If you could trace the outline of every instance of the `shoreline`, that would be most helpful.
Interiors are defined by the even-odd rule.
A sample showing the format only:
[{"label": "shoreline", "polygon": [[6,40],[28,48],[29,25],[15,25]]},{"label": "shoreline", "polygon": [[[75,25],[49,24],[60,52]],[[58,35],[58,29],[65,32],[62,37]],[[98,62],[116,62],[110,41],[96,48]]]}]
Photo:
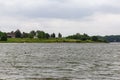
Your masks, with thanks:
[{"label": "shoreline", "polygon": [[52,39],[42,39],[34,38],[36,39],[32,38],[34,39],[28,38],[8,38],[8,40],[6,41],[0,41],[0,43],[107,43],[109,42],[100,41],[96,41],[86,40],[86,41],[74,39],[58,38]]}]

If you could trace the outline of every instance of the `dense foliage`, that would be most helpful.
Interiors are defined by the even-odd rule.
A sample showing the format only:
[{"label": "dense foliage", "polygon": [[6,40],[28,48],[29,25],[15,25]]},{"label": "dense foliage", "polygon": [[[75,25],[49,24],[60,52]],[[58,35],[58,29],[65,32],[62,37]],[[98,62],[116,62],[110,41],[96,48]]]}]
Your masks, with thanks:
[{"label": "dense foliage", "polygon": [[73,35],[71,35],[65,38],[71,39],[75,39],[85,41],[90,40],[96,42],[105,42],[105,39],[101,39],[97,36],[88,36],[87,34],[83,34],[77,33]]},{"label": "dense foliage", "polygon": [[15,33],[15,37],[17,38],[21,38],[22,36],[21,31],[20,30],[16,30]]},{"label": "dense foliage", "polygon": [[[18,28],[15,32],[13,31],[10,33],[8,34],[14,34],[15,36],[15,38],[36,38],[43,39],[56,38],[62,38],[62,34],[60,33],[59,32],[57,37],[55,33],[50,34],[40,30],[35,31],[33,30],[28,33],[24,32],[22,33]],[[11,38],[12,38],[12,37],[11,36]]]},{"label": "dense foliage", "polygon": [[109,42],[120,42],[120,35],[112,35],[110,36],[106,36],[103,38]]},{"label": "dense foliage", "polygon": [[97,35],[98,39],[105,40],[107,42],[120,42],[120,35],[112,35],[108,36],[98,36]]},{"label": "dense foliage", "polygon": [[0,31],[0,41],[7,41],[7,34]]},{"label": "dense foliage", "polygon": [[[35,31],[33,30],[27,33],[25,32],[21,32],[18,28],[15,32],[13,31],[10,33],[5,33],[0,31],[0,41],[7,41],[7,38],[28,38],[33,39],[31,38],[45,39],[52,39],[57,38],[61,39],[62,38],[62,34],[60,33],[59,32],[57,36],[55,33],[50,34],[40,30]],[[77,34],[66,36],[68,37],[64,37],[65,40],[65,38],[68,39],[73,39],[78,41],[79,42],[84,41],[89,42],[93,42],[91,41],[96,42],[120,42],[120,35],[116,35],[106,36],[90,36],[84,33],[85,34],[75,33]]]}]

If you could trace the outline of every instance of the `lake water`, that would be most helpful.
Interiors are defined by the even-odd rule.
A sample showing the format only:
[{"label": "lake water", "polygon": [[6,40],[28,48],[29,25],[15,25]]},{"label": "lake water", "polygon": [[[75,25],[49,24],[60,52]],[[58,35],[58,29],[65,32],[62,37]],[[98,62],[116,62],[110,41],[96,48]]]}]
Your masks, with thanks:
[{"label": "lake water", "polygon": [[1,42],[0,47],[0,80],[120,80],[120,44],[118,43],[92,43],[66,43],[15,43],[9,44],[11,43],[6,43],[2,44]]}]

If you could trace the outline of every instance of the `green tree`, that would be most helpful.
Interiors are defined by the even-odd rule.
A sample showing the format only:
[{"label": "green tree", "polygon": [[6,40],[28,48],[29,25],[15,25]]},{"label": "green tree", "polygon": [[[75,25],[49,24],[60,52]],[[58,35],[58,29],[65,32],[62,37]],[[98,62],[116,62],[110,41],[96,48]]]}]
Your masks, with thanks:
[{"label": "green tree", "polygon": [[19,29],[15,31],[15,37],[17,38],[21,38],[22,36],[21,31]]},{"label": "green tree", "polygon": [[87,34],[83,33],[85,34],[81,35],[81,40],[86,41],[84,40],[89,40],[90,38]]},{"label": "green tree", "polygon": [[30,38],[34,38],[33,34],[29,34],[28,37]]},{"label": "green tree", "polygon": [[88,36],[88,35],[84,33],[85,34],[76,33],[76,34],[68,36],[67,38],[72,39],[76,39],[85,41],[86,40],[90,40],[90,36]]},{"label": "green tree", "polygon": [[30,35],[31,33],[34,37],[36,34],[36,33],[33,29],[31,32],[30,30]]},{"label": "green tree", "polygon": [[7,34],[6,33],[2,33],[1,40],[2,41],[7,41]]},{"label": "green tree", "polygon": [[55,38],[56,37],[55,33],[52,33],[51,36],[51,38]]},{"label": "green tree", "polygon": [[49,37],[51,36],[47,33],[45,33],[46,40],[47,39],[51,38]]},{"label": "green tree", "polygon": [[98,41],[98,37],[97,36],[93,36],[91,37],[92,41]]},{"label": "green tree", "polygon": [[39,31],[38,29],[37,33],[37,37],[41,39],[44,39],[45,37],[46,36],[44,31]]},{"label": "green tree", "polygon": [[7,34],[0,31],[0,41],[7,41]]},{"label": "green tree", "polygon": [[68,36],[67,38],[72,39],[77,39],[81,40],[82,35],[80,33],[76,33],[76,34]]},{"label": "green tree", "polygon": [[62,38],[62,34],[60,33],[58,33],[58,38]]},{"label": "green tree", "polygon": [[28,38],[29,34],[28,36],[28,33],[23,32],[22,35],[23,38]]},{"label": "green tree", "polygon": [[36,37],[36,32],[33,30],[29,32],[28,37],[30,38],[34,38],[35,35]]}]

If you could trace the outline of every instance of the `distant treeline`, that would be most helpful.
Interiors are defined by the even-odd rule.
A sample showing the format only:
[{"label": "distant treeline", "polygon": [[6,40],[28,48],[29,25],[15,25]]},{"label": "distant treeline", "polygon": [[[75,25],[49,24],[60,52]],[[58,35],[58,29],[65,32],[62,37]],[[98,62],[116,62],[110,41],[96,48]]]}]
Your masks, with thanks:
[{"label": "distant treeline", "polygon": [[104,42],[102,41],[107,42],[120,42],[120,35],[116,35],[104,36],[89,36],[86,34],[80,35],[82,34],[77,33],[77,34],[66,37],[67,38],[75,39],[86,40],[98,41],[101,42],[101,41]]},{"label": "distant treeline", "polygon": [[50,34],[45,32],[41,30],[35,30],[37,31],[33,30],[31,31],[27,33],[28,32],[21,32],[18,28],[16,31],[12,31],[8,33],[4,32],[1,32],[0,30],[0,41],[7,41],[7,38],[35,38],[44,39],[48,39],[52,38],[52,39],[56,38],[60,38],[73,39],[81,41],[86,41],[90,42],[88,41],[101,42],[120,42],[120,35],[116,35],[106,36],[89,36],[89,35],[84,33],[84,34],[77,33],[75,34],[64,37],[63,38],[61,33],[56,34],[54,33]]},{"label": "distant treeline", "polygon": [[88,41],[101,42],[107,42],[104,38],[100,38],[97,36],[90,36],[84,33],[85,34],[76,33],[76,34],[68,36],[65,38],[71,39],[75,39],[83,41],[87,41],[90,40]]},{"label": "distant treeline", "polygon": [[[50,34],[40,30],[35,31],[33,30],[28,33],[24,32],[19,31],[21,30],[17,30],[14,32],[12,31],[11,33],[15,35],[15,38],[39,38],[43,39],[56,38],[56,34],[54,33]],[[61,38],[62,36],[61,32],[60,34],[59,32],[57,37]]]},{"label": "distant treeline", "polygon": [[101,37],[101,38],[109,42],[120,42],[120,35],[109,35],[111,36],[107,36]]},{"label": "distant treeline", "polygon": [[56,38],[57,37],[58,38],[62,38],[62,34],[60,33],[59,32],[57,36],[55,33],[50,34],[40,30],[35,31],[33,30],[28,33],[26,32],[22,32],[18,29],[19,30],[9,32],[9,33],[4,32],[0,31],[0,41],[7,41],[7,38],[36,38],[43,39]]}]

